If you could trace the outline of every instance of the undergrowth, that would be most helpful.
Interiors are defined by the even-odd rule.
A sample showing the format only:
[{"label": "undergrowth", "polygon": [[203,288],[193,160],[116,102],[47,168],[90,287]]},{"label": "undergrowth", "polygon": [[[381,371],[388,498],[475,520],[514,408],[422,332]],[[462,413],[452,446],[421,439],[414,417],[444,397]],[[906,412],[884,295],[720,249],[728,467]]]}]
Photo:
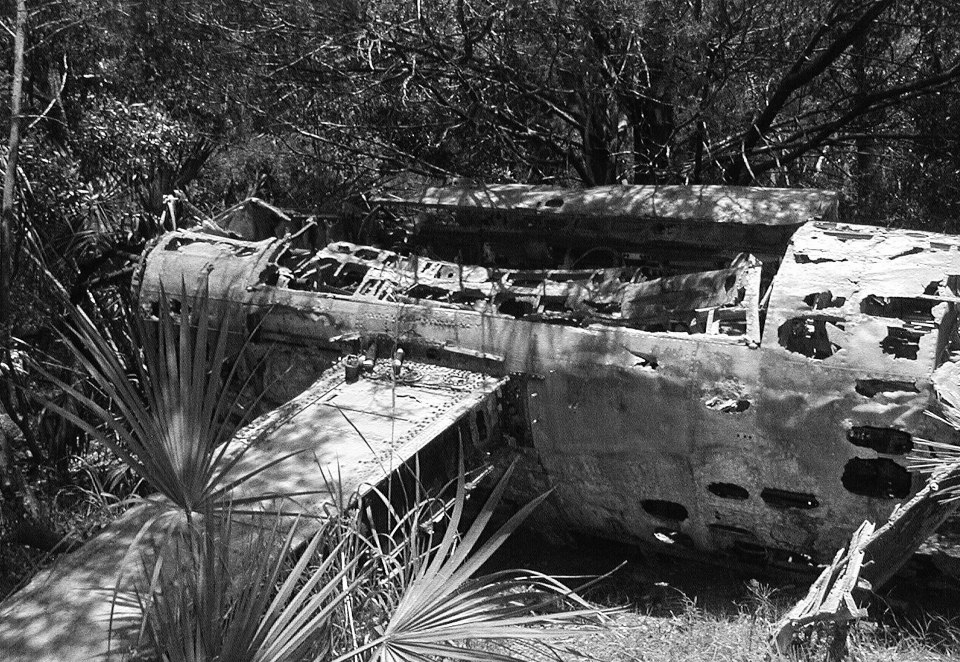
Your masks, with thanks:
[{"label": "undergrowth", "polygon": [[[213,508],[186,523],[153,558],[144,561],[144,575],[150,583],[136,592],[143,621],[135,659],[192,662],[223,660],[261,662],[381,660],[385,662],[427,662],[441,657],[482,662],[524,661],[533,651],[552,652],[549,642],[560,626],[582,630],[585,624],[601,625],[605,612],[585,602],[558,580],[535,571],[499,571],[477,576],[477,572],[542,499],[532,501],[491,534],[485,531],[510,475],[508,471],[471,524],[461,534],[466,496],[462,462],[456,496],[438,511],[436,500],[422,497],[408,511],[394,511],[387,496],[380,499],[389,511],[388,526],[383,532],[369,528],[372,520],[356,510],[312,522],[314,530],[301,551],[296,541],[304,537],[301,520],[288,527],[284,517],[236,518]],[[504,643],[525,648],[524,656],[511,655]],[[475,646],[477,640],[500,648],[499,652]]]},{"label": "undergrowth", "polygon": [[[745,589],[746,595],[735,611],[705,609],[694,599],[677,592],[671,606],[672,614],[636,608],[616,614],[603,632],[592,633],[576,639],[576,653],[569,652],[559,657],[565,661],[589,659],[613,662],[765,662],[769,659],[769,637],[778,618],[791,606],[788,600],[758,599]],[[849,634],[847,660],[862,662],[945,662],[960,659],[960,623],[932,617],[928,622],[890,622],[886,620],[866,620],[854,625]],[[788,659],[800,662],[821,662],[830,659],[827,654],[830,638],[817,633],[803,640]],[[533,662],[556,660],[556,657],[534,655],[527,658]]]}]

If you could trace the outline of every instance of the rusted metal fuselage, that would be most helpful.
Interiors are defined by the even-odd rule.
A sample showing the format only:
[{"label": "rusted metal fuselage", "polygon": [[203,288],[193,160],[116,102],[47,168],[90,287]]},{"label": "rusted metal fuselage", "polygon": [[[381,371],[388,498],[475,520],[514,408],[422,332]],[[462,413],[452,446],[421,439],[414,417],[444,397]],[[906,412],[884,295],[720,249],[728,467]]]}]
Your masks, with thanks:
[{"label": "rusted metal fuselage", "polygon": [[[936,403],[935,380],[952,369],[959,342],[957,316],[960,240],[940,235],[837,223],[830,193],[708,188],[663,191],[634,187],[574,194],[552,189],[505,187],[477,194],[472,205],[445,190],[384,203],[422,215],[416,223],[432,233],[436,259],[340,241],[316,250],[294,248],[286,238],[254,242],[186,231],[168,233],[144,256],[138,281],[140,304],[149,313],[164,290],[208,291],[218,313],[237,327],[257,328],[258,343],[280,343],[263,379],[282,401],[308,385],[342,351],[363,351],[373,341],[400,344],[410,357],[510,377],[497,408],[481,411],[475,425],[497,432],[503,457],[520,457],[522,471],[513,484],[516,499],[554,488],[543,517],[576,531],[672,549],[688,547],[787,568],[828,560],[863,520],[884,521],[894,505],[915,493],[923,481],[907,470],[903,459],[917,438],[953,442],[953,431],[923,412]],[[539,245],[506,251],[516,218],[540,228]],[[451,226],[458,254],[450,256],[442,225],[429,214],[453,215],[466,208],[473,215]],[[487,266],[467,266],[460,255],[490,256]],[[539,268],[522,268],[525,249]],[[599,265],[597,256],[612,251],[617,257]]]}]

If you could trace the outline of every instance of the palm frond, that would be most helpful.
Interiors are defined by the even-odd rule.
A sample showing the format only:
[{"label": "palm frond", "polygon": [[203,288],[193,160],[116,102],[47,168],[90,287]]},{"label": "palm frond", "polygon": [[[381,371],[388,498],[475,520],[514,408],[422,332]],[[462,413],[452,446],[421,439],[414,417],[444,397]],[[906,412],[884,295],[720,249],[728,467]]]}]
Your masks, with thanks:
[{"label": "palm frond", "polygon": [[236,534],[236,523],[230,513],[208,510],[200,523],[186,528],[163,560],[152,566],[150,587],[139,595],[143,616],[140,649],[172,662],[219,659],[240,662],[290,662],[303,659],[308,652],[324,646],[323,637],[329,633],[331,620],[344,602],[355,598],[358,586],[365,581],[368,573],[361,568],[362,555],[341,553],[353,547],[357,531],[336,520],[327,521],[311,538],[293,566],[289,565],[298,528],[297,521],[284,532],[285,519],[277,516],[272,526],[264,527],[261,516],[245,534]]},{"label": "palm frond", "polygon": [[[470,649],[454,643],[470,640],[499,641],[523,640],[543,642],[560,634],[572,635],[570,630],[559,631],[545,626],[582,624],[602,614],[559,582],[538,573],[526,572],[499,573],[477,579],[472,577],[547,495],[543,495],[522,508],[484,542],[480,541],[510,478],[512,466],[499,481],[477,517],[461,538],[457,532],[466,499],[462,459],[456,496],[446,532],[434,549],[414,554],[408,559],[416,566],[411,583],[405,586],[382,635],[355,651],[337,658],[340,662],[365,651],[372,651],[372,660],[414,662],[423,662],[442,656],[454,659],[483,661],[490,660],[518,662],[518,658],[506,654]],[[561,605],[578,607],[571,610],[557,609]]]},{"label": "palm frond", "polygon": [[[70,326],[60,333],[77,364],[98,392],[92,395],[40,365],[40,372],[79,404],[84,416],[52,403],[45,404],[109,448],[156,490],[185,512],[200,512],[209,504],[225,507],[236,487],[296,453],[291,453],[238,477],[230,473],[246,452],[245,446],[227,456],[229,437],[235,428],[230,419],[237,393],[228,386],[238,381],[240,361],[235,361],[226,376],[223,367],[227,364],[231,331],[227,322],[212,319],[209,300],[205,293],[190,297],[182,283],[176,311],[172,299],[162,290],[155,321],[150,322],[128,309],[123,325],[96,323],[80,308],[67,304]],[[275,499],[278,495],[270,494],[244,501]],[[238,351],[243,355],[250,337]]]},{"label": "palm frond", "polygon": [[[960,500],[960,443],[950,443],[913,437],[913,448],[906,458],[908,468],[912,471],[930,475],[929,482],[937,486],[938,498],[943,503]],[[955,385],[945,386],[940,398],[938,412],[927,410],[926,415],[955,430],[955,438],[960,437],[960,410],[951,398],[956,396]]]}]

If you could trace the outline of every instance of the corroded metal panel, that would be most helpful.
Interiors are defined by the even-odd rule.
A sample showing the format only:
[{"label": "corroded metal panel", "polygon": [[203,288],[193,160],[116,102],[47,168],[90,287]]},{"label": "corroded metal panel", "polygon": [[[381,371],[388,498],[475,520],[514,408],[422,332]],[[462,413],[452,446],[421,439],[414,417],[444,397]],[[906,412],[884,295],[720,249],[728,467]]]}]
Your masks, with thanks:
[{"label": "corroded metal panel", "polygon": [[[237,489],[235,496],[252,496],[275,493],[312,492],[296,499],[305,511],[322,513],[349,500],[363,496],[473,411],[484,408],[487,400],[494,397],[503,380],[468,371],[407,361],[396,379],[388,362],[383,362],[354,382],[345,382],[343,367],[334,367],[290,403],[241,431],[231,442],[234,449],[246,448],[242,459],[231,469],[232,475],[243,476],[285,453],[300,452],[296,457],[263,471]],[[483,445],[475,426],[470,437],[462,440],[465,445]],[[456,467],[456,443],[441,451],[450,458],[450,467]]]}]

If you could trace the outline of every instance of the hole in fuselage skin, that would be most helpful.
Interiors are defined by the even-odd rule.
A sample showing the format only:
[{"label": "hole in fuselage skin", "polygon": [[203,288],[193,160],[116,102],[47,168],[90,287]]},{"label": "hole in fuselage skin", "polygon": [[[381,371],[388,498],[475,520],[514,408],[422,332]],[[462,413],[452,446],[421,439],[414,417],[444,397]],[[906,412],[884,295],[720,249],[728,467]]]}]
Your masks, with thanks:
[{"label": "hole in fuselage skin", "polygon": [[367,247],[356,250],[354,256],[360,259],[365,260],[376,260],[379,256],[380,252],[376,250]]},{"label": "hole in fuselage skin", "polygon": [[631,352],[635,357],[633,365],[634,367],[648,369],[654,371],[658,370],[659,364],[657,358],[651,354],[642,353],[640,352],[633,351]]},{"label": "hole in fuselage skin", "polygon": [[903,297],[881,297],[874,295],[868,295],[860,302],[860,311],[868,315],[889,318],[898,318],[906,321],[923,322],[933,322],[932,308],[941,302],[934,300]]},{"label": "hole in fuselage skin", "polygon": [[422,284],[419,284],[407,290],[406,295],[412,298],[424,300],[446,301],[450,299],[451,291],[446,289],[434,287]]},{"label": "hole in fuselage skin", "polygon": [[822,292],[809,294],[803,300],[807,305],[816,310],[828,308],[838,308],[843,306],[846,301],[846,297],[834,297],[831,291],[827,290]]},{"label": "hole in fuselage skin", "polygon": [[768,505],[773,508],[782,509],[794,508],[799,509],[812,509],[818,507],[819,503],[814,495],[773,488],[764,488],[761,492],[761,499]]},{"label": "hole in fuselage skin", "polygon": [[645,512],[657,518],[676,521],[680,522],[686,520],[688,516],[688,510],[681,504],[674,502],[663,500],[650,499],[642,501],[641,505]]},{"label": "hole in fuselage skin", "polygon": [[874,498],[894,498],[901,499],[907,497],[911,490],[911,475],[905,468],[888,458],[869,459],[853,458],[846,463],[841,480],[844,488],[854,494]]},{"label": "hole in fuselage skin", "polygon": [[822,360],[832,355],[841,348],[830,340],[827,327],[828,323],[839,329],[843,329],[840,318],[816,317],[798,317],[786,321],[778,328],[778,337],[780,345],[789,351],[803,355],[813,359]]},{"label": "hole in fuselage skin", "polygon": [[858,394],[870,398],[872,398],[880,394],[903,393],[920,393],[915,382],[893,380],[873,379],[857,379],[855,389]]},{"label": "hole in fuselage skin", "polygon": [[164,249],[170,251],[175,251],[184,246],[187,246],[200,240],[184,237],[175,237],[165,244]]},{"label": "hole in fuselage skin", "polygon": [[534,312],[534,307],[531,302],[514,299],[508,299],[500,304],[497,311],[505,315],[509,315],[519,319]]},{"label": "hole in fuselage skin", "polygon": [[365,265],[344,264],[341,268],[337,279],[336,286],[344,288],[348,288],[355,287],[360,284],[369,269]]},{"label": "hole in fuselage skin", "polygon": [[912,436],[908,433],[898,429],[867,426],[853,426],[847,433],[847,439],[856,446],[868,448],[883,454],[904,454],[913,449]]},{"label": "hole in fuselage skin", "polygon": [[742,399],[724,398],[720,396],[716,396],[707,400],[704,404],[709,409],[723,413],[729,413],[733,414],[743,412],[750,408],[750,400]]},{"label": "hole in fuselage skin", "polygon": [[803,253],[795,253],[794,258],[796,263],[803,264],[817,264],[838,261],[836,259],[823,257],[817,258],[811,258],[807,255]]},{"label": "hole in fuselage skin", "polygon": [[919,348],[919,341],[923,334],[898,327],[888,327],[888,335],[879,343],[884,354],[889,354],[897,358],[916,360],[918,356]]},{"label": "hole in fuselage skin", "polygon": [[731,483],[720,482],[710,483],[707,489],[712,493],[720,498],[736,500],[746,500],[750,497],[748,490],[738,485]]},{"label": "hole in fuselage skin", "polygon": [[455,291],[450,294],[450,302],[457,303],[471,304],[486,299],[485,295],[480,290],[474,289],[469,289],[465,288],[465,289]]},{"label": "hole in fuselage skin", "polygon": [[258,283],[269,286],[277,286],[279,282],[279,268],[274,264],[268,264],[261,272],[258,278]]}]

